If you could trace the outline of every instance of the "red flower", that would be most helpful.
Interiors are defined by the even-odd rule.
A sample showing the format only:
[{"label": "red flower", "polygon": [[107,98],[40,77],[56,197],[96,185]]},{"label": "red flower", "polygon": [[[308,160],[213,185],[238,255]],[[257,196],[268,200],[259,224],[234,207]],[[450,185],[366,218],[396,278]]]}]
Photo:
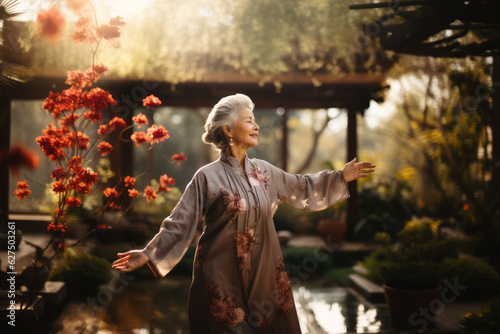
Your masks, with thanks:
[{"label": "red flower", "polygon": [[[49,96],[45,100],[42,109],[47,111],[51,113],[54,118],[58,118],[60,113],[64,111],[74,111],[83,106],[83,100],[80,88],[73,86],[71,88],[64,90],[60,93],[49,92]],[[79,80],[76,78],[69,78],[70,82],[74,82],[71,80]],[[70,73],[75,73],[73,72],[67,72]]]},{"label": "red flower", "polygon": [[119,37],[120,35],[119,29],[118,26],[114,25],[109,25],[103,24],[96,29],[96,32],[98,36],[103,38],[107,40],[114,40],[114,39]]},{"label": "red flower", "polygon": [[138,128],[140,128],[142,124],[148,124],[148,120],[146,116],[144,114],[140,113],[136,116],[134,116],[132,117],[132,121],[138,124]]},{"label": "red flower", "polygon": [[58,181],[66,177],[67,175],[65,171],[64,171],[62,167],[60,167],[55,169],[54,169],[51,174],[51,178],[55,178],[57,182]]},{"label": "red flower", "polygon": [[96,226],[97,230],[103,230],[107,229],[107,226],[104,224],[99,224]]},{"label": "red flower", "polygon": [[131,140],[135,141],[137,146],[141,146],[139,145],[148,141],[146,133],[142,132],[136,132],[131,135]]},{"label": "red flower", "polygon": [[67,186],[59,181],[56,182],[52,184],[53,190],[56,193],[61,193],[66,191],[67,190]]},{"label": "red flower", "polygon": [[163,184],[175,185],[175,179],[171,177],[167,177],[169,176],[167,174],[163,174],[165,175],[160,176],[160,183]]},{"label": "red flower", "polygon": [[115,198],[119,196],[118,192],[116,191],[115,187],[111,188],[108,187],[108,188],[103,191],[105,192],[103,192],[106,197],[110,197]]},{"label": "red flower", "polygon": [[115,117],[109,122],[109,126],[114,129],[122,129],[126,127],[126,121],[119,117]]},{"label": "red flower", "polygon": [[167,187],[165,184],[162,184],[158,186],[158,190],[156,191],[161,192],[168,192],[172,190],[172,189]]},{"label": "red flower", "polygon": [[94,172],[93,174],[89,169],[83,169],[83,168],[79,171],[78,176],[78,178],[83,182],[92,184],[97,182],[98,175]]},{"label": "red flower", "polygon": [[[113,105],[117,105],[117,103],[112,97],[110,93],[98,87],[97,87],[83,95],[84,103],[86,107],[97,113],[97,112],[106,108],[109,104]],[[83,116],[85,117],[85,112]]]},{"label": "red flower", "polygon": [[0,152],[0,162],[8,164],[9,168],[15,177],[18,178],[20,175],[20,169],[23,167],[36,168],[39,164],[39,157],[37,153],[33,150],[26,147],[21,143],[18,143],[10,148]]},{"label": "red flower", "polygon": [[109,204],[109,208],[111,209],[115,209],[120,210],[124,207],[120,205],[113,202],[110,202]]},{"label": "red flower", "polygon": [[76,197],[71,196],[66,199],[66,205],[69,207],[79,207],[81,204],[81,199]]},{"label": "red flower", "polygon": [[74,31],[73,32],[70,36],[73,40],[75,44],[84,43],[89,43],[93,41],[91,34],[86,30],[88,29],[75,27]]},{"label": "red flower", "polygon": [[82,115],[82,117],[88,120],[92,123],[95,121],[100,122],[102,118],[101,112],[99,111],[90,110],[85,112]]},{"label": "red flower", "polygon": [[124,179],[124,182],[126,187],[133,186],[135,184],[136,180],[136,179],[130,176],[126,176]]},{"label": "red flower", "polygon": [[79,117],[77,114],[73,113],[72,113],[69,115],[64,117],[61,121],[62,124],[65,125],[73,125]]},{"label": "red flower", "polygon": [[19,190],[14,190],[13,193],[17,196],[19,200],[23,200],[21,199],[26,198],[28,199],[30,194],[33,193],[30,190],[26,189],[21,189]]},{"label": "red flower", "polygon": [[98,64],[100,65],[94,65],[92,68],[93,72],[94,72],[99,75],[101,75],[108,71],[109,69],[108,67],[102,64]]},{"label": "red flower", "polygon": [[40,11],[37,16],[37,29],[39,34],[43,37],[51,41],[56,41],[59,39],[63,26],[66,21],[64,17],[57,7],[53,7],[49,9],[44,11]]},{"label": "red flower", "polygon": [[59,231],[63,233],[66,233],[67,231],[67,223],[57,223],[57,225],[53,222],[47,226],[47,231],[51,232],[55,232]]},{"label": "red flower", "polygon": [[92,191],[90,191],[91,185],[82,181],[78,181],[78,180],[76,181],[71,181],[70,184],[70,188],[73,189],[79,193],[84,193],[88,194]]},{"label": "red flower", "polygon": [[163,126],[159,126],[159,127],[154,124],[147,130],[147,137],[152,146],[156,140],[158,144],[160,140],[161,141],[163,142],[164,140],[169,138],[168,131]]},{"label": "red flower", "polygon": [[161,101],[156,97],[153,95],[151,95],[143,99],[143,105],[144,107],[148,107],[154,110],[154,107],[157,106],[161,105]]},{"label": "red flower", "polygon": [[73,173],[77,173],[79,172],[81,168],[81,164],[83,160],[83,156],[74,156],[67,162],[68,170],[71,171]]},{"label": "red flower", "polygon": [[92,173],[89,169],[85,169],[80,167],[80,169],[75,172],[75,176],[70,180],[69,189],[73,189],[80,193],[90,193],[90,189],[92,185],[97,182],[97,173]]},{"label": "red flower", "polygon": [[30,187],[24,179],[23,181],[21,181],[17,182],[17,188],[20,189],[26,189]]},{"label": "red flower", "polygon": [[58,208],[56,209],[54,210],[56,211],[54,211],[57,217],[62,218],[64,217],[65,213],[62,209]]},{"label": "red flower", "polygon": [[98,134],[103,135],[107,135],[113,131],[114,129],[107,124],[101,124],[98,130]]},{"label": "red flower", "polygon": [[177,167],[180,163],[180,161],[186,161],[187,159],[184,155],[182,151],[180,154],[176,154],[172,156],[172,159],[175,161],[177,161]]},{"label": "red flower", "polygon": [[147,186],[144,190],[144,192],[148,202],[157,198],[157,193],[149,186]]},{"label": "red flower", "polygon": [[68,111],[72,112],[80,108],[84,105],[84,102],[81,90],[78,89],[73,86],[63,91],[59,102],[59,106],[62,111]]},{"label": "red flower", "polygon": [[85,78],[85,74],[79,70],[74,70],[76,71],[67,71],[67,79],[65,83],[72,86],[77,89],[81,90],[81,89],[85,88],[86,84]]},{"label": "red flower", "polygon": [[109,23],[110,25],[119,26],[124,26],[125,24],[122,17],[118,16],[115,17],[110,19]]},{"label": "red flower", "polygon": [[68,140],[69,138],[72,147],[83,150],[87,150],[89,145],[90,139],[87,134],[80,132],[82,131],[77,131],[68,135]]},{"label": "red flower", "polygon": [[45,135],[44,136],[40,136],[35,139],[37,143],[45,154],[52,161],[57,160],[65,156],[64,152],[59,148],[60,146],[60,142],[55,139]]},{"label": "red flower", "polygon": [[137,190],[135,189],[128,189],[129,196],[132,198],[138,198],[139,196],[139,194]]},{"label": "red flower", "polygon": [[101,76],[103,74],[109,70],[105,65],[101,64],[99,65],[94,65],[90,68],[85,71],[84,75],[86,83],[88,87],[92,86],[93,83],[97,82],[97,81]]},{"label": "red flower", "polygon": [[104,156],[112,151],[113,149],[112,145],[105,141],[103,141],[98,144],[98,148],[101,152],[101,156]]},{"label": "red flower", "polygon": [[464,210],[462,211],[468,211],[469,209],[469,205],[468,204],[464,204],[462,209]]},{"label": "red flower", "polygon": [[58,246],[59,249],[66,249],[67,247],[68,246],[63,243],[59,243]]}]

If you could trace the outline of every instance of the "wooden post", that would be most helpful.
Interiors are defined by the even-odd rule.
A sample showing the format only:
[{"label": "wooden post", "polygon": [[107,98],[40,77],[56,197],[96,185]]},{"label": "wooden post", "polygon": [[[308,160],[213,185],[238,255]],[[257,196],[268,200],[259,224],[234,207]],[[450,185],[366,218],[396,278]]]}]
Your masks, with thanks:
[{"label": "wooden post", "polygon": [[[347,128],[347,162],[348,162],[357,157],[357,115],[358,109],[355,105],[347,106],[347,117],[348,121]],[[347,223],[346,238],[350,238],[353,236],[355,223],[357,222],[357,181],[353,181],[348,183],[348,189],[351,197],[347,201]]]},{"label": "wooden post", "polygon": [[282,131],[282,135],[281,150],[280,154],[281,162],[281,168],[285,171],[287,171],[288,159],[288,128],[287,124],[288,118],[288,113],[287,109],[283,108],[278,108],[278,115],[280,115],[281,119]]},{"label": "wooden post", "polygon": [[[9,177],[10,175],[8,163],[4,161],[0,161],[0,223],[0,227],[7,227],[9,211]],[[0,151],[7,153],[10,147],[10,134],[11,112],[11,98],[2,98],[0,101]]]},{"label": "wooden post", "polygon": [[[491,121],[492,143],[492,159],[493,167],[491,183],[491,191],[490,196],[495,199],[499,196],[495,187],[500,184],[500,57],[496,56],[493,60],[493,72],[492,79],[493,83],[492,104]],[[485,226],[486,230],[492,226]],[[495,211],[492,212],[494,217]],[[489,222],[493,222],[492,218]]]}]

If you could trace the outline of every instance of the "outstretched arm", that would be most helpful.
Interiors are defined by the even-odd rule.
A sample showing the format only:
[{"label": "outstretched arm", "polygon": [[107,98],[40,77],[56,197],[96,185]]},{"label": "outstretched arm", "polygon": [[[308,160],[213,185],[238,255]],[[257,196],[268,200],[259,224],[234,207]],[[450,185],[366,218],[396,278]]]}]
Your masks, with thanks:
[{"label": "outstretched arm", "polygon": [[371,162],[367,161],[356,163],[357,159],[358,158],[354,158],[354,159],[344,165],[343,169],[342,169],[346,182],[350,182],[359,178],[363,178],[368,177],[370,173],[374,172],[376,165],[372,164]]}]

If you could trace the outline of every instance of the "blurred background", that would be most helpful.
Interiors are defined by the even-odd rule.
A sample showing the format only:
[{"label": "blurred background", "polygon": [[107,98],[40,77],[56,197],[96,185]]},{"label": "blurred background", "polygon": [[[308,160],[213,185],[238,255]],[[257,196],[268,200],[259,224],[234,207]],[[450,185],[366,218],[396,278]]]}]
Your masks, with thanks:
[{"label": "blurred background", "polygon": [[[335,259],[335,265],[346,269],[339,281],[334,273],[332,285],[346,284],[351,267],[381,244],[373,238],[382,231],[394,239],[410,220],[427,217],[440,222],[440,232],[459,239],[457,248],[463,254],[481,259],[499,271],[500,204],[499,81],[500,26],[493,14],[499,7],[492,1],[331,1],[202,0],[102,1],[0,1],[2,38],[0,66],[1,110],[1,216],[4,230],[8,221],[15,221],[25,236],[45,232],[59,201],[51,186],[54,163],[44,156],[35,140],[53,119],[41,108],[49,92],[65,90],[66,71],[85,70],[94,64],[103,64],[110,69],[96,85],[110,92],[118,104],[102,114],[105,122],[118,116],[131,126],[125,134],[141,130],[130,119],[143,112],[151,124],[163,125],[171,137],[153,149],[123,140],[109,156],[89,152],[89,167],[99,173],[99,182],[70,217],[70,238],[79,239],[100,216],[111,229],[100,235],[89,248],[92,253],[111,262],[116,251],[143,246],[169,214],[196,170],[217,158],[217,153],[201,141],[205,119],[211,108],[221,97],[236,93],[247,93],[255,103],[255,117],[260,127],[259,145],[248,151],[249,157],[263,159],[291,173],[313,173],[325,169],[340,169],[350,159],[370,160],[378,166],[375,174],[348,186],[352,198],[323,212],[309,214],[282,204],[275,216],[276,229],[282,232],[284,254],[297,263],[310,255],[323,235],[324,220],[342,221],[342,236],[335,243],[337,251],[350,242],[356,249]],[[176,179],[170,190],[150,201],[140,197],[125,210],[102,210],[102,190],[124,175],[134,175],[137,189],[159,186],[156,179],[165,174]],[[117,37],[101,39],[97,46],[75,40],[75,26],[81,16],[90,17],[100,25],[119,15],[124,22]],[[20,180],[32,182],[30,198],[19,201],[14,193]],[[143,107],[142,100],[152,93],[163,102],[153,110]],[[288,248],[287,242],[301,236],[314,237],[295,240],[299,246],[313,247],[308,249]],[[181,151],[188,158],[179,166],[170,158]],[[190,275],[193,247],[191,257],[179,270],[181,274]],[[29,158],[14,160],[16,150],[24,152]],[[321,276],[334,265],[325,264]]]}]

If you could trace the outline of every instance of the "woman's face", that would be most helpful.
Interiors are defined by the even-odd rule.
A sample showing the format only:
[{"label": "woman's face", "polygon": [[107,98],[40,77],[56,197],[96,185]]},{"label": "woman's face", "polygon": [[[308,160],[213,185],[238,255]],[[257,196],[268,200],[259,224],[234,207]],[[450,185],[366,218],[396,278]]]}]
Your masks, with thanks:
[{"label": "woman's face", "polygon": [[233,139],[234,146],[245,148],[247,148],[258,145],[258,141],[257,138],[260,127],[256,124],[254,115],[251,109],[246,108],[241,110],[236,121],[235,127],[231,130],[231,134]]}]

